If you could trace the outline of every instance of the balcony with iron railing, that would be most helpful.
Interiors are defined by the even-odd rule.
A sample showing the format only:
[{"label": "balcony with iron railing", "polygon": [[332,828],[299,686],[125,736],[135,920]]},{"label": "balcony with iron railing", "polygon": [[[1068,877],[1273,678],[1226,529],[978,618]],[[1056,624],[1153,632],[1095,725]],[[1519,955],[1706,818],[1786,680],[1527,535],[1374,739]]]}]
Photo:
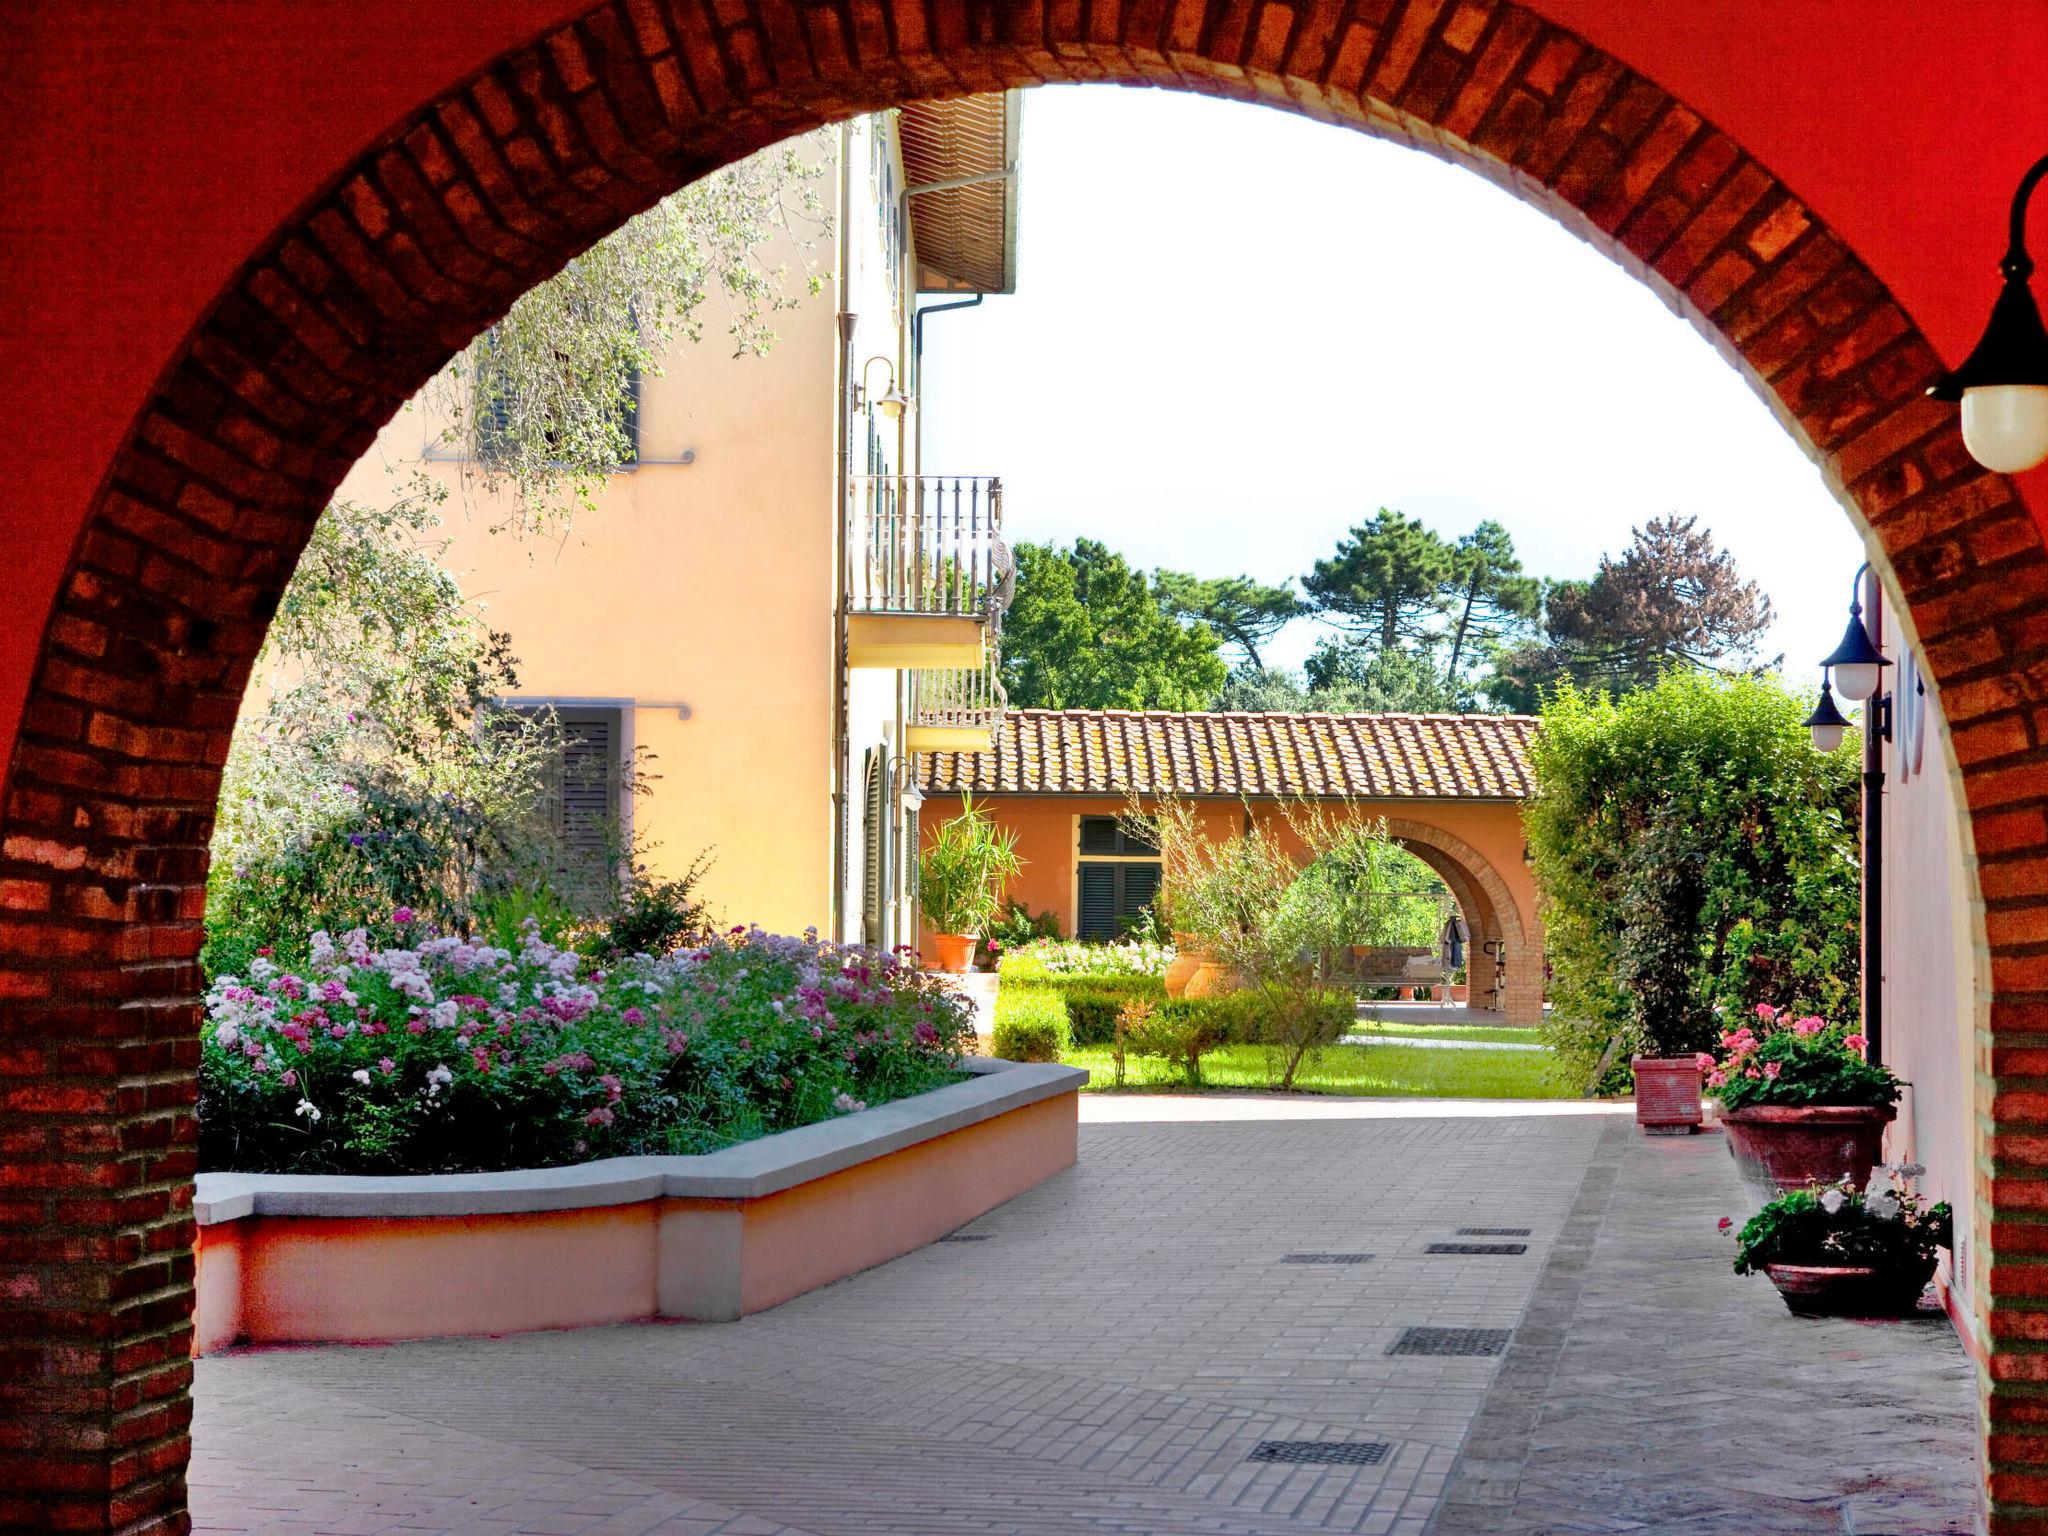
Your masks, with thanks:
[{"label": "balcony with iron railing", "polygon": [[849,480],[848,528],[851,571],[848,624],[849,666],[977,671],[989,665],[990,639],[1014,589],[1014,561],[1001,535],[1001,484],[994,477],[866,475]]},{"label": "balcony with iron railing", "polygon": [[992,645],[982,667],[970,669],[922,669],[912,673],[910,707],[905,743],[908,752],[979,753],[993,751],[1008,702],[998,674],[998,656]]}]

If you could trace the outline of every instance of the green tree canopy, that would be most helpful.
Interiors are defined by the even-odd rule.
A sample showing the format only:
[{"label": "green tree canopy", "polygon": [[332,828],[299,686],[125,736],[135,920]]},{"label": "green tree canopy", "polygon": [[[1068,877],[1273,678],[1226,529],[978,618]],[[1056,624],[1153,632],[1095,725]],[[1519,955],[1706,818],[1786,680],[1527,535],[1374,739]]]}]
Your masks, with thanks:
[{"label": "green tree canopy", "polygon": [[1615,695],[1650,686],[1670,667],[1698,668],[1751,662],[1773,619],[1771,603],[1755,582],[1742,579],[1732,559],[1694,519],[1674,515],[1653,519],[1632,531],[1632,542],[1619,558],[1604,557],[1591,580],[1552,582],[1543,596],[1545,639],[1523,645],[1502,657],[1486,691],[1505,707],[1533,711],[1545,691],[1563,683]]},{"label": "green tree canopy", "polygon": [[1426,648],[1435,645],[1446,606],[1446,592],[1456,579],[1457,569],[1453,549],[1421,521],[1382,507],[1371,520],[1354,526],[1330,559],[1317,561],[1302,583],[1314,610],[1330,622],[1351,631],[1363,644],[1389,652],[1404,642]]},{"label": "green tree canopy", "polygon": [[1453,545],[1451,584],[1446,594],[1452,603],[1449,658],[1444,673],[1451,690],[1464,692],[1467,667],[1475,661],[1489,659],[1498,649],[1534,621],[1541,607],[1541,583],[1525,573],[1509,532],[1497,521],[1485,520]]},{"label": "green tree canopy", "polygon": [[1017,547],[1017,595],[1004,620],[1001,642],[1004,681],[1011,703],[1022,707],[1200,710],[1211,707],[1228,674],[1216,632],[1203,622],[1184,622],[1162,608],[1143,574],[1099,542],[1079,538],[1070,549],[1021,542]]},{"label": "green tree canopy", "polygon": [[1563,685],[1548,701],[1530,753],[1537,791],[1524,813],[1553,971],[1553,1044],[1589,1067],[1617,1031],[1631,1049],[1682,1055],[1714,1044],[1721,1019],[1737,1020],[1763,1001],[1841,1021],[1855,1018],[1858,996],[1857,752],[1815,753],[1802,720],[1810,704],[1773,678],[1676,671],[1618,700]]},{"label": "green tree canopy", "polygon": [[1207,624],[1227,643],[1240,647],[1245,664],[1256,672],[1265,668],[1259,648],[1291,620],[1309,610],[1287,582],[1277,586],[1261,584],[1244,575],[1202,579],[1183,572],[1161,569],[1153,573],[1154,591],[1163,609],[1182,622]]}]

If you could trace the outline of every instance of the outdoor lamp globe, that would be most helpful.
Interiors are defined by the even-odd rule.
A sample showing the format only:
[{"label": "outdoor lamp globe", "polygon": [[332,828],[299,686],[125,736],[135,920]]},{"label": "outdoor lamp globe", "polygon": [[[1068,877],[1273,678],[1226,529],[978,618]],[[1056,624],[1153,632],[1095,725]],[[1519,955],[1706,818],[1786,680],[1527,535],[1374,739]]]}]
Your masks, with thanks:
[{"label": "outdoor lamp globe", "polygon": [[882,416],[892,421],[898,419],[902,416],[908,402],[903,394],[893,388],[876,399],[875,406]]},{"label": "outdoor lamp globe", "polygon": [[1853,702],[1865,702],[1877,693],[1882,679],[1882,669],[1891,664],[1872,640],[1862,620],[1860,603],[1852,603],[1851,614],[1842,639],[1835,650],[1821,661],[1825,676],[1831,676],[1835,687],[1843,698]]},{"label": "outdoor lamp globe", "polygon": [[1961,428],[1967,450],[1983,467],[2002,473],[2020,473],[2048,460],[2048,384],[1987,384],[1964,389],[1961,405]]},{"label": "outdoor lamp globe", "polygon": [[1828,680],[1824,677],[1820,698],[1814,710],[1804,722],[1810,732],[1812,743],[1816,750],[1823,753],[1832,753],[1841,746],[1850,722],[1841,713],[1836,705]]},{"label": "outdoor lamp globe", "polygon": [[2048,460],[2048,332],[2028,283],[2035,268],[2025,246],[2027,208],[2032,192],[2048,175],[2048,155],[2028,169],[2017,187],[2010,212],[2008,248],[2000,264],[2003,281],[1982,338],[1958,367],[1929,387],[1927,393],[1936,400],[1961,401],[1961,427],[1967,450],[1984,468],[2003,473],[2019,473]]}]

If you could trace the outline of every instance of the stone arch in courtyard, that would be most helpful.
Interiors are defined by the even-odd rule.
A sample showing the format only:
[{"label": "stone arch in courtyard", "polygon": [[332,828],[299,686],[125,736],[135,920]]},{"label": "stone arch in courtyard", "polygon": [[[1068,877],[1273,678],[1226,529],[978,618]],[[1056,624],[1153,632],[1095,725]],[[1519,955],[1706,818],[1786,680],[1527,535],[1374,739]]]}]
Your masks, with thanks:
[{"label": "stone arch in courtyard", "polygon": [[[1469,843],[1449,831],[1399,816],[1387,818],[1387,833],[1444,879],[1465,915],[1470,934],[1467,970],[1471,979],[1469,997],[1472,1005],[1498,1010],[1510,1024],[1535,1025],[1543,1021],[1543,954],[1541,920],[1533,907],[1525,911],[1492,863]],[[1488,942],[1499,943],[1502,983],[1496,988],[1488,963]]]},{"label": "stone arch in courtyard", "polygon": [[2013,485],[1967,459],[1951,411],[1920,398],[1941,365],[1933,348],[1856,253],[1740,143],[1624,63],[1511,0],[1124,0],[1078,6],[948,0],[618,0],[496,58],[392,127],[260,247],[193,325],[106,471],[44,628],[0,805],[0,1048],[10,1061],[6,1158],[16,1190],[0,1217],[20,1277],[5,1297],[6,1496],[27,1520],[86,1529],[179,1529],[187,1448],[197,967],[208,833],[232,720],[269,616],[328,493],[393,412],[514,298],[634,212],[718,165],[812,125],[921,98],[1062,81],[1137,82],[1255,101],[1403,141],[1460,163],[1543,209],[1623,263],[1691,319],[1750,380],[1842,493],[1938,689],[1978,892],[1968,917],[1979,966],[1979,1252],[1989,1257],[1985,1394],[1996,1527],[2016,1531],[2048,1523],[2048,1346],[2028,1222],[2048,1191],[2048,1067],[2032,1033],[2048,1029],[2048,750],[2040,745],[2048,671],[2048,553]]}]

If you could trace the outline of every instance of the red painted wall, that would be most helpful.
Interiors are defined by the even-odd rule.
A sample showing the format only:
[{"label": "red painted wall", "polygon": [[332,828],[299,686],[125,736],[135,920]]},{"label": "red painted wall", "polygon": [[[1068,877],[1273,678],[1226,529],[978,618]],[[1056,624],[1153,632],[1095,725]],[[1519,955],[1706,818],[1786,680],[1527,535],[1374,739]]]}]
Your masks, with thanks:
[{"label": "red painted wall", "polygon": [[[488,6],[413,0],[299,0],[286,7],[227,0],[75,0],[62,6],[13,6],[0,66],[0,455],[10,469],[0,510],[9,579],[0,610],[0,745],[9,749],[51,595],[110,456],[181,337],[251,249],[344,164],[412,107],[581,5],[578,0],[493,0]],[[1988,311],[2009,191],[2023,167],[2048,144],[2048,4],[2020,0],[1534,0],[1540,9],[1674,91],[1752,150],[1854,245],[1948,357],[1967,349]],[[2048,524],[2048,472],[2035,472],[2026,488],[2034,514]],[[2048,207],[2036,212],[2037,245],[2048,253]]]}]

